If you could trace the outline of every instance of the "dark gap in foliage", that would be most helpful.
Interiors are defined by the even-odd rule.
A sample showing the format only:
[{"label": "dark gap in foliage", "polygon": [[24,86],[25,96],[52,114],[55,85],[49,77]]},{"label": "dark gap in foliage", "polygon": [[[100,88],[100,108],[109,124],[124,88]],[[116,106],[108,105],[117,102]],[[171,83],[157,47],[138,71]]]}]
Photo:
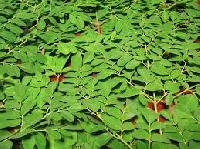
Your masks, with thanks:
[{"label": "dark gap in foliage", "polygon": [[189,74],[186,70],[183,70],[182,74],[186,75],[190,75]]},{"label": "dark gap in foliage", "polygon": [[33,21],[28,20],[24,21],[26,24],[26,26],[22,26],[21,28],[23,29],[23,34],[22,32],[21,36],[25,36],[27,34],[31,32],[31,30],[30,29],[36,25],[37,25],[37,21],[35,20]]},{"label": "dark gap in foliage", "polygon": [[157,130],[152,130],[152,134],[153,133],[159,134],[159,132],[160,134],[159,129],[155,129]]},{"label": "dark gap in foliage", "polygon": [[65,38],[60,40],[61,42],[66,43],[70,42],[70,40],[68,39],[66,39],[66,36]]},{"label": "dark gap in foliage", "polygon": [[166,0],[165,4],[166,2],[166,4],[170,4],[174,2],[173,0]]},{"label": "dark gap in foliage", "polygon": [[69,18],[69,14],[65,13],[64,12],[64,16],[65,24],[66,22]]},{"label": "dark gap in foliage", "polygon": [[169,59],[173,57],[173,54],[168,52],[164,52],[162,58],[167,59]]},{"label": "dark gap in foliage", "polygon": [[165,94],[163,93],[165,92],[161,90],[157,91],[149,91],[145,90],[145,93],[149,95],[150,96],[155,96],[153,95],[158,96]]},{"label": "dark gap in foliage", "polygon": [[79,6],[79,7],[83,12],[90,13],[94,13],[98,12],[99,9],[100,11],[101,6],[97,5],[96,7],[88,6]]},{"label": "dark gap in foliage", "polygon": [[99,148],[101,149],[112,149],[110,148],[105,145],[104,145]]},{"label": "dark gap in foliage", "polygon": [[57,53],[54,51],[53,51],[48,55],[51,56],[57,56]]},{"label": "dark gap in foliage", "polygon": [[92,77],[92,78],[96,78],[98,73],[99,72],[93,72],[88,75]]},{"label": "dark gap in foliage", "polygon": [[130,23],[134,26],[139,26],[139,23],[132,22]]},{"label": "dark gap in foliage", "polygon": [[89,115],[89,117],[88,117],[92,122],[97,123],[103,121],[96,115]]},{"label": "dark gap in foliage", "polygon": [[90,134],[95,135],[100,135],[106,132],[105,130],[100,130],[98,131],[93,132]]},{"label": "dark gap in foliage", "polygon": [[179,142],[171,139],[169,139],[171,143],[177,146],[178,147],[179,146]]},{"label": "dark gap in foliage", "polygon": [[[188,82],[188,85],[191,87],[195,86],[199,84],[199,82]],[[193,74],[197,76],[200,74]]]},{"label": "dark gap in foliage", "polygon": [[145,86],[145,82],[143,82],[136,80],[132,80],[132,83],[136,85],[143,86]]},{"label": "dark gap in foliage", "polygon": [[119,43],[123,40],[121,39],[116,39],[112,40],[114,43]]},{"label": "dark gap in foliage", "polygon": [[179,12],[184,12],[186,8],[186,4],[184,3],[176,3],[176,4],[172,6],[169,10],[173,10]]},{"label": "dark gap in foliage", "polygon": [[200,43],[200,36],[199,36],[195,39],[194,43]]},{"label": "dark gap in foliage", "polygon": [[62,136],[60,140],[61,142],[65,142],[65,140]]},{"label": "dark gap in foliage", "polygon": [[68,3],[72,1],[73,0],[64,0],[64,3]]},{"label": "dark gap in foliage", "polygon": [[71,66],[71,59],[72,55],[70,55],[67,60],[64,66],[64,67],[68,67]]},{"label": "dark gap in foliage", "polygon": [[[182,23],[178,23],[177,25],[176,23],[176,27],[179,31],[182,27],[183,28],[187,29],[188,25],[189,24]],[[185,31],[187,31],[186,29]]]},{"label": "dark gap in foliage", "polygon": [[21,140],[17,139],[14,139],[13,141],[12,139],[13,145],[12,149],[21,149]]},{"label": "dark gap in foliage", "polygon": [[[50,142],[48,139],[46,142],[46,149],[50,149],[50,145],[51,147]],[[47,137],[47,136],[46,135],[46,137]]]},{"label": "dark gap in foliage", "polygon": [[119,88],[120,88],[120,87],[122,84],[122,82],[119,83],[114,87],[111,89],[115,90]]}]

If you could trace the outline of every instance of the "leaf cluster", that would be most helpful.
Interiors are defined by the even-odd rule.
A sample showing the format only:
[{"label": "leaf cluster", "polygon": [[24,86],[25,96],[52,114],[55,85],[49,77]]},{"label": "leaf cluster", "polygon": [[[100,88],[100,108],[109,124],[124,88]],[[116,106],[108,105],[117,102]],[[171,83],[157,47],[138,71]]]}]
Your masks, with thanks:
[{"label": "leaf cluster", "polygon": [[22,0],[18,1],[10,0],[0,0],[0,122],[0,149],[20,148],[25,149],[78,149],[96,149],[100,148],[117,149],[161,149],[197,149],[200,145],[200,108],[199,104],[200,90],[200,65],[199,26],[200,22],[199,15],[199,6],[196,0],[78,0]]}]

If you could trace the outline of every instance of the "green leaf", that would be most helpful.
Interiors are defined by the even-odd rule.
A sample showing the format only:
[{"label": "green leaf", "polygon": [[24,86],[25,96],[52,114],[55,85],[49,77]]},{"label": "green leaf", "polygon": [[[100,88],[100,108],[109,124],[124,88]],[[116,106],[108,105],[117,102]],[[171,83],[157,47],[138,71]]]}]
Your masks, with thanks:
[{"label": "green leaf", "polygon": [[57,57],[47,56],[47,69],[51,69],[55,72],[62,72],[62,70],[66,62],[67,61],[65,57]]},{"label": "green leaf", "polygon": [[30,93],[27,99],[26,98],[21,107],[21,114],[24,115],[32,109],[36,103],[36,101],[35,100],[40,91],[40,89],[38,88],[29,88],[28,91]]},{"label": "green leaf", "polygon": [[3,23],[7,21],[7,18],[3,16],[0,16],[0,22]]},{"label": "green leaf", "polygon": [[9,140],[5,140],[7,141],[0,142],[0,148],[3,149],[12,149],[13,143]]},{"label": "green leaf", "polygon": [[21,121],[20,119],[7,120],[1,119],[2,121],[0,124],[0,129],[10,127],[15,127],[20,125]]},{"label": "green leaf", "polygon": [[44,30],[46,26],[46,23],[44,18],[41,18],[38,23],[37,26],[38,29],[40,30]]},{"label": "green leaf", "polygon": [[73,132],[68,130],[61,129],[60,132],[64,139],[64,145],[69,146],[70,144],[70,146],[75,144],[77,141],[77,132]]},{"label": "green leaf", "polygon": [[4,31],[0,31],[1,33],[0,32],[0,37],[1,37],[9,42],[15,42],[17,37],[11,32],[3,30]]},{"label": "green leaf", "polygon": [[0,125],[0,129],[8,127],[14,127],[19,125],[21,121],[20,117],[20,113],[17,111],[10,112],[12,111],[8,112],[2,113],[0,115],[0,121],[1,121]]},{"label": "green leaf", "polygon": [[173,95],[172,94],[168,94],[166,97],[166,104],[168,105],[172,104],[172,103],[174,99]]},{"label": "green leaf", "polygon": [[7,138],[12,135],[12,133],[6,130],[0,130],[0,141],[1,141]]},{"label": "green leaf", "polygon": [[68,111],[65,111],[61,113],[64,119],[65,119],[70,122],[74,122],[74,115],[71,115],[73,114]]},{"label": "green leaf", "polygon": [[126,105],[123,111],[123,117],[122,118],[125,122],[125,120],[129,120],[135,117],[138,113],[138,109],[137,104],[134,100],[128,99],[126,101]]},{"label": "green leaf", "polygon": [[5,64],[1,67],[1,73],[4,73],[8,75],[13,76],[19,77],[20,75],[20,70],[17,66],[13,65]]},{"label": "green leaf", "polygon": [[153,142],[152,144],[152,148],[155,149],[161,149],[159,148],[166,149],[178,149],[178,147],[176,145],[163,143]]},{"label": "green leaf", "polygon": [[97,88],[100,89],[102,94],[104,94],[104,96],[109,96],[109,95],[111,92],[113,86],[112,85],[111,81],[106,81],[108,82],[99,82]]},{"label": "green leaf", "polygon": [[152,110],[145,108],[141,109],[140,109],[142,114],[148,123],[152,123],[153,122],[158,118],[158,114],[156,113]]},{"label": "green leaf", "polygon": [[[35,143],[36,143],[34,137],[33,136],[27,139],[23,139],[22,141],[22,144],[24,149],[34,149]],[[42,141],[41,139],[40,141]]]},{"label": "green leaf", "polygon": [[115,29],[118,33],[119,32],[123,29],[123,25],[122,20],[118,20],[117,22],[116,20]]},{"label": "green leaf", "polygon": [[[200,141],[200,133],[198,129],[196,133],[196,131],[193,132],[192,130],[190,131],[185,131],[184,134],[184,138],[188,139],[186,140],[191,140]],[[190,127],[191,127],[191,126],[190,125]]]},{"label": "green leaf", "polygon": [[150,135],[146,130],[138,129],[133,132],[133,137],[137,139],[143,139],[148,140],[149,139],[149,135]]},{"label": "green leaf", "polygon": [[105,124],[106,125],[110,128],[116,130],[121,130],[122,128],[122,124],[121,120],[118,119],[112,116],[110,116],[106,114],[102,114],[101,116],[102,120]]},{"label": "green leaf", "polygon": [[152,134],[151,138],[153,142],[158,142],[169,143],[170,145],[170,140],[165,137],[165,136],[158,134]]},{"label": "green leaf", "polygon": [[166,127],[164,123],[157,122],[153,122],[151,126],[151,130],[164,129]]},{"label": "green leaf", "polygon": [[109,134],[107,133],[103,133],[99,135],[95,137],[94,136],[94,141],[97,142],[98,146],[100,147],[107,144],[111,139],[113,137]]},{"label": "green leaf", "polygon": [[148,69],[142,68],[138,68],[137,70],[139,75],[141,75],[142,79],[141,77],[142,81],[145,81],[143,82],[147,83],[151,82],[155,80],[155,78],[152,74],[152,72]]},{"label": "green leaf", "polygon": [[118,60],[117,65],[119,66],[123,66],[127,64],[132,58],[132,56],[128,54],[123,54],[121,58]]},{"label": "green leaf", "polygon": [[148,144],[146,142],[138,140],[136,143],[137,149],[148,149]]},{"label": "green leaf", "polygon": [[169,19],[169,15],[167,11],[163,11],[162,16],[162,18],[163,22],[167,22]]},{"label": "green leaf", "polygon": [[83,21],[82,17],[73,15],[74,14],[70,14],[69,17],[70,22],[77,26],[79,29],[83,29],[84,27],[84,19]]},{"label": "green leaf", "polygon": [[36,103],[34,100],[35,99],[30,98],[24,101],[22,106],[21,109],[21,114],[24,115],[32,109]]},{"label": "green leaf", "polygon": [[60,36],[60,33],[58,33],[51,31],[47,31],[49,32],[44,32],[43,34],[37,35],[42,39],[48,44],[53,43],[56,39],[60,38],[61,34]]},{"label": "green leaf", "polygon": [[152,64],[151,67],[151,71],[159,75],[168,75],[170,72],[171,71],[159,63],[157,62],[156,62]]},{"label": "green leaf", "polygon": [[27,20],[25,19],[30,19],[35,17],[35,14],[30,12],[26,12],[26,10],[22,10],[16,14],[16,18],[18,19]]},{"label": "green leaf", "polygon": [[175,93],[175,92],[179,91],[180,84],[176,82],[167,81],[166,83],[165,81],[164,88],[165,89],[171,92],[171,93]]},{"label": "green leaf", "polygon": [[189,149],[198,149],[200,144],[199,142],[191,141],[189,143]]},{"label": "green leaf", "polygon": [[124,131],[128,130],[126,131],[131,130],[135,129],[135,125],[132,124],[132,122],[124,122],[122,126],[122,128]]},{"label": "green leaf", "polygon": [[172,70],[170,75],[172,80],[173,79],[174,79],[182,75],[181,71],[179,70]]},{"label": "green leaf", "polygon": [[197,85],[196,87],[196,91],[199,96],[200,94],[200,85]]},{"label": "green leaf", "polygon": [[67,55],[71,53],[76,53],[77,52],[77,48],[76,48],[74,43],[59,43],[57,44],[58,52],[59,52],[63,54]]},{"label": "green leaf", "polygon": [[121,110],[116,107],[112,107],[110,106],[108,107],[109,106],[105,107],[104,112],[111,116],[116,117],[114,118],[119,118],[122,114]]},{"label": "green leaf", "polygon": [[86,132],[91,133],[100,131],[106,129],[104,128],[106,127],[101,124],[99,124],[97,125],[92,122],[84,122],[80,124],[82,125],[81,126]]},{"label": "green leaf", "polygon": [[179,133],[178,132],[176,133],[165,133],[162,135],[169,139],[179,142],[184,142],[184,140],[183,136]]},{"label": "green leaf", "polygon": [[[178,120],[181,121],[181,119],[187,119],[187,118],[191,119],[193,117],[188,111],[187,109],[187,111],[183,111],[183,107],[181,110],[180,107],[180,106],[174,109],[174,110],[176,114],[176,118],[180,119]],[[182,106],[181,105],[181,107],[182,107]]]},{"label": "green leaf", "polygon": [[102,94],[104,94],[104,96],[107,96],[111,93],[112,89],[113,88],[121,82],[120,78],[113,78],[111,79],[107,79],[107,81],[105,82],[100,82],[99,80],[97,87],[96,85],[96,89],[100,89]]},{"label": "green leaf", "polygon": [[176,109],[186,112],[193,112],[197,109],[199,105],[198,98],[193,95],[187,95],[185,96],[181,96],[177,99],[178,101],[178,105],[177,103]]},{"label": "green leaf", "polygon": [[77,70],[79,70],[81,68],[82,64],[82,57],[80,52],[77,53],[71,57],[71,65],[72,69]]},{"label": "green leaf", "polygon": [[84,55],[83,62],[84,64],[90,62],[94,59],[94,52],[86,52]]},{"label": "green leaf", "polygon": [[113,49],[105,53],[106,54],[108,59],[119,59],[122,55],[123,54],[121,50],[117,49]]},{"label": "green leaf", "polygon": [[139,66],[141,62],[133,59],[134,60],[132,60],[125,65],[125,68],[128,69],[134,69],[138,66]]},{"label": "green leaf", "polygon": [[101,72],[97,74],[97,79],[101,80],[104,79],[105,79],[113,74],[115,74],[115,71],[110,69],[103,69],[105,70],[101,70]]},{"label": "green leaf", "polygon": [[43,114],[41,110],[34,110],[33,112],[25,116],[24,115],[23,123],[23,127],[21,128],[25,129],[31,126],[36,124],[37,123],[42,120],[43,116]]},{"label": "green leaf", "polygon": [[32,78],[30,84],[32,87],[30,88],[29,89],[30,92],[32,92],[32,94],[30,94],[32,98],[36,98],[40,91],[40,88],[38,87],[46,87],[49,81],[49,77],[45,76],[46,75],[37,74],[36,76]]},{"label": "green leaf", "polygon": [[39,132],[35,135],[34,136],[35,144],[37,145],[38,149],[46,149],[46,139],[44,135],[42,134],[44,133]]},{"label": "green leaf", "polygon": [[168,22],[164,24],[161,26],[161,30],[164,32],[160,32],[161,37],[162,36],[170,34],[172,32],[173,26],[172,22]]},{"label": "green leaf", "polygon": [[125,91],[125,92],[115,95],[120,98],[125,98],[135,96],[140,94],[141,90],[132,86],[128,87],[127,87]]},{"label": "green leaf", "polygon": [[9,24],[6,25],[7,30],[8,29],[13,33],[18,34],[16,35],[23,33],[23,30],[18,26],[14,24],[9,23]]},{"label": "green leaf", "polygon": [[24,26],[22,27],[26,26],[26,24],[23,20],[15,18],[14,20],[13,18],[11,22],[19,26]]},{"label": "green leaf", "polygon": [[48,136],[51,142],[51,139],[53,142],[54,139],[59,140],[61,139],[61,135],[58,131],[50,129],[48,129],[47,132]]},{"label": "green leaf", "polygon": [[51,149],[63,148],[64,146],[63,147],[64,143],[58,140],[62,139],[61,138],[61,134],[57,131],[49,129],[50,130],[47,130],[48,135],[49,147]]},{"label": "green leaf", "polygon": [[96,99],[94,98],[90,98],[92,99],[86,99],[82,102],[84,106],[90,109],[95,112],[96,112],[100,109],[101,103]]},{"label": "green leaf", "polygon": [[128,149],[128,147],[123,143],[119,140],[115,139],[112,139],[107,146],[112,149]]},{"label": "green leaf", "polygon": [[155,91],[162,90],[163,89],[162,82],[158,79],[154,80],[153,82],[151,82],[145,86],[145,89],[151,91]]},{"label": "green leaf", "polygon": [[16,110],[15,111],[11,111],[3,112],[0,113],[0,119],[2,120],[3,119],[7,120],[16,119],[20,118],[20,112]]},{"label": "green leaf", "polygon": [[35,69],[36,71],[34,64],[32,63],[25,63],[27,62],[20,64],[20,68],[24,71],[30,73],[35,73]]}]

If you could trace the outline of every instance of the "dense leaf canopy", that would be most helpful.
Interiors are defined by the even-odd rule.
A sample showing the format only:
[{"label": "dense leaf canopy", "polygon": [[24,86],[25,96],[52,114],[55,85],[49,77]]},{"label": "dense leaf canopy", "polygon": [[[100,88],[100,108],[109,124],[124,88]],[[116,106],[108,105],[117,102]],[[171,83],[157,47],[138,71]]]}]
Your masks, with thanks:
[{"label": "dense leaf canopy", "polygon": [[198,36],[200,32],[199,2],[195,0],[63,0],[0,0],[0,149],[96,149],[100,148],[106,149],[197,149],[200,145],[200,108],[199,104],[200,90],[200,40]]}]

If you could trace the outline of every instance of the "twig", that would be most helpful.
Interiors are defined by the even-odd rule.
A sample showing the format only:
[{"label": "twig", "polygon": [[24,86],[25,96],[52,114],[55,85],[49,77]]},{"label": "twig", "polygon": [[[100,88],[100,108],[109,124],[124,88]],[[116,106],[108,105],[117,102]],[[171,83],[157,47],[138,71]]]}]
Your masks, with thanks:
[{"label": "twig", "polygon": [[109,129],[105,127],[106,131],[113,137],[119,140],[123,143],[130,149],[132,149],[131,145],[130,145],[124,140],[123,140],[121,136],[117,134],[112,134],[112,131],[111,133]]},{"label": "twig", "polygon": [[97,14],[96,12],[96,18],[95,25],[97,29],[97,33],[100,34],[102,34],[102,31],[101,24],[98,19]]},{"label": "twig", "polygon": [[96,14],[96,19],[94,23],[94,25],[95,25],[97,29],[97,33],[100,34],[102,34],[102,26],[101,28],[102,24],[103,24],[107,21],[105,20],[101,22],[100,23],[97,15],[97,12]]}]

